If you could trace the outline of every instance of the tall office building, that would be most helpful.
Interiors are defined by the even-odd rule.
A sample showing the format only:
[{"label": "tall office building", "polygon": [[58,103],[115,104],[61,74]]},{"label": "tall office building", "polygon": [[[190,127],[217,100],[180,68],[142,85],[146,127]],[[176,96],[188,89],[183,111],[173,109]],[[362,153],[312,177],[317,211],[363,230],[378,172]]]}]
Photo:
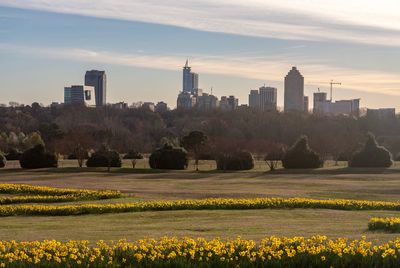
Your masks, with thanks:
[{"label": "tall office building", "polygon": [[260,107],[260,95],[258,90],[251,90],[249,96],[249,107],[255,109],[259,109]]},{"label": "tall office building", "polygon": [[95,100],[96,106],[102,106],[106,104],[106,76],[105,71],[91,70],[92,71],[87,71],[85,75],[85,85],[94,87],[95,91]]},{"label": "tall office building", "polygon": [[85,104],[84,87],[81,85],[74,85],[70,87],[64,87],[64,104],[76,104],[81,105]]},{"label": "tall office building", "polygon": [[186,63],[184,67],[183,68],[183,89],[182,87],[183,92],[188,92],[192,94],[194,94],[194,91],[199,88],[198,87],[199,75],[196,73],[191,72],[191,68],[188,64],[188,60],[186,60]]},{"label": "tall office building", "polygon": [[277,90],[276,88],[263,86],[259,89],[260,109],[260,110],[265,111],[276,111],[277,109]]},{"label": "tall office building", "polygon": [[304,102],[303,100],[304,106],[304,112],[307,112],[308,114],[309,108],[309,98],[308,96],[304,96]]},{"label": "tall office building", "polygon": [[286,76],[284,83],[284,112],[293,111],[304,111],[304,78],[301,74],[296,67],[292,67],[292,68]]}]

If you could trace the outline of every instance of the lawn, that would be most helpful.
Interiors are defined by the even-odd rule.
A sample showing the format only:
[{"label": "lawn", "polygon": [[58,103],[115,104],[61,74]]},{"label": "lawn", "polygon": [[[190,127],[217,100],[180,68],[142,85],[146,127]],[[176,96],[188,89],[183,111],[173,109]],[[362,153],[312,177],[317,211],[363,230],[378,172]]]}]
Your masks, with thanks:
[{"label": "lawn", "polygon": [[[400,197],[400,170],[396,168],[385,170],[376,169],[347,172],[345,166],[324,168],[307,173],[303,171],[291,172],[279,171],[275,173],[256,171],[229,173],[210,171],[197,173],[192,171],[172,172],[132,172],[132,169],[114,170],[109,173],[101,169],[78,169],[74,167],[55,169],[30,171],[8,168],[0,171],[0,183],[19,183],[66,188],[121,190],[126,197],[118,200],[104,200],[96,202],[126,202],[142,200],[167,200],[191,198],[222,197],[250,198],[255,197],[291,197],[336,198],[397,201]],[[386,211],[345,211],[312,209],[274,210],[263,210],[175,211],[123,213],[117,214],[52,217],[6,217],[0,219],[0,239],[32,240],[39,239],[56,239],[65,241],[69,239],[114,240],[125,238],[131,240],[147,237],[174,236],[193,236],[233,238],[237,236],[259,240],[266,236],[274,235],[279,236],[310,236],[316,234],[323,234],[332,237],[341,237],[358,238],[365,234],[371,240],[387,241],[398,236],[381,232],[371,232],[367,230],[368,220],[372,217],[399,217],[400,212]]]}]

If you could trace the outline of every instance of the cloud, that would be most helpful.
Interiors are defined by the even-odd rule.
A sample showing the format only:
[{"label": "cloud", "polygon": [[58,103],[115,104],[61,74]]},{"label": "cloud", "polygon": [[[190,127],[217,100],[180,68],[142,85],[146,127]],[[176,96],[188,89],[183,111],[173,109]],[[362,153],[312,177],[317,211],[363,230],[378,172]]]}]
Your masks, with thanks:
[{"label": "cloud", "polygon": [[375,44],[389,46],[400,46],[400,22],[398,14],[400,4],[399,0],[384,0],[380,1],[370,0],[310,0],[306,1],[288,0],[184,0],[91,0],[0,0],[0,5],[30,9],[34,9],[104,18],[112,18],[170,25],[189,28],[197,30],[282,39],[349,42],[367,44]]},{"label": "cloud", "polygon": [[[400,96],[400,78],[397,73],[384,72],[376,70],[363,70],[347,68],[315,63],[305,58],[291,58],[287,54],[275,55],[272,57],[251,57],[244,55],[234,55],[214,56],[197,54],[190,59],[194,71],[200,73],[228,75],[271,82],[281,82],[291,67],[293,62],[301,62],[302,66],[297,66],[305,77],[306,86],[313,87],[322,87],[327,88],[326,83],[320,83],[324,81],[329,82],[331,78],[338,80],[343,83],[343,88],[364,92],[375,93],[396,96]],[[185,56],[177,54],[168,56],[152,54],[146,54],[142,52],[128,53],[118,53],[107,51],[98,51],[73,48],[35,47],[6,44],[0,44],[0,52],[17,53],[44,58],[100,63],[115,65],[167,70],[175,71],[180,70],[185,60]]]}]

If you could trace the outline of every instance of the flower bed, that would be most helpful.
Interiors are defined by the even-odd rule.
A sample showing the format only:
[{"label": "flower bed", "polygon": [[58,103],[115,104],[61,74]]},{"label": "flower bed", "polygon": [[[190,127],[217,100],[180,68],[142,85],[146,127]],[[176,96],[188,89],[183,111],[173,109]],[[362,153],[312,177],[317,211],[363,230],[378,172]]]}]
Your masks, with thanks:
[{"label": "flower bed", "polygon": [[308,239],[301,237],[285,238],[272,237],[264,239],[259,244],[252,240],[244,240],[240,238],[224,241],[219,239],[207,240],[200,238],[195,239],[189,238],[162,238],[158,240],[141,240],[131,243],[124,241],[109,243],[100,241],[93,245],[86,241],[71,241],[67,242],[47,241],[20,242],[10,241],[0,241],[0,267],[140,267],[400,267],[400,239],[379,245],[374,245],[364,239],[350,241],[344,238],[331,240],[324,236],[315,236]]}]

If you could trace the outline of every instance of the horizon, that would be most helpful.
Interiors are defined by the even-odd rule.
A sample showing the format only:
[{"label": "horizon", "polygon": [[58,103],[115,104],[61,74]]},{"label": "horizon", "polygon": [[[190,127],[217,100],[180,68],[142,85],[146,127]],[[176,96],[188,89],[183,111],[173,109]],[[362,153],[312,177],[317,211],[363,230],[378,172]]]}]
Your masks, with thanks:
[{"label": "horizon", "polygon": [[[379,7],[380,15],[368,21],[367,16],[359,16],[360,22],[350,18],[361,14],[354,5],[343,11],[334,8],[331,15],[326,8],[331,6],[332,0],[319,3],[308,2],[305,8],[294,10],[289,7],[290,1],[283,1],[279,4],[261,1],[251,1],[246,8],[243,1],[232,3],[220,0],[214,3],[202,0],[196,6],[193,1],[187,1],[179,11],[167,6],[176,3],[170,0],[160,4],[155,1],[104,1],[96,9],[90,1],[59,1],[55,3],[44,1],[16,1],[0,0],[0,33],[0,46],[2,82],[0,104],[14,101],[27,104],[38,102],[46,105],[52,102],[62,102],[64,87],[84,84],[84,74],[86,70],[97,69],[106,71],[108,81],[107,103],[114,103],[123,101],[129,104],[141,101],[165,101],[171,108],[176,107],[176,98],[181,88],[181,72],[187,57],[193,71],[199,74],[199,87],[209,93],[211,86],[215,96],[235,95],[241,104],[247,104],[249,91],[265,85],[278,88],[278,106],[283,107],[283,79],[292,66],[297,66],[305,79],[305,95],[309,96],[312,107],[312,96],[320,87],[322,92],[330,92],[328,83],[331,79],[342,82],[342,86],[335,86],[333,94],[333,100],[361,98],[361,107],[376,108],[400,108],[400,63],[399,40],[400,27],[393,11],[399,4],[394,1],[388,1],[390,8]],[[221,17],[221,22],[206,12],[217,6],[221,7],[217,12]],[[310,12],[306,7],[313,7],[327,17]],[[231,14],[238,14],[240,7],[244,13],[237,18]],[[373,5],[360,11],[372,12]],[[243,28],[233,27],[243,21]],[[112,7],[114,13],[107,12]],[[197,14],[193,19],[189,14]]]}]

